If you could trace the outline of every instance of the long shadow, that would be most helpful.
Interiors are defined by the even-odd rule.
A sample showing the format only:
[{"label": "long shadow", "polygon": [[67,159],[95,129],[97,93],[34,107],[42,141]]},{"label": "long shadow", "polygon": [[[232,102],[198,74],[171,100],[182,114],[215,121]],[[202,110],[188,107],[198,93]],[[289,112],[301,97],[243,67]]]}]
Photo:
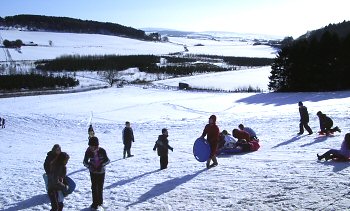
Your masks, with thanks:
[{"label": "long shadow", "polygon": [[206,168],[204,169],[199,171],[193,174],[184,176],[183,177],[179,177],[166,181],[162,183],[157,184],[151,189],[147,192],[140,196],[137,201],[126,206],[127,207],[129,207],[137,204],[142,203],[148,200],[156,197],[166,193],[187,182],[191,180],[197,176],[201,173],[207,170]]},{"label": "long shadow", "polygon": [[106,189],[110,189],[114,188],[118,186],[121,186],[134,181],[141,178],[154,173],[160,171],[160,169],[156,169],[158,170],[155,170],[148,172],[145,173],[134,177],[129,179],[121,180],[117,182],[106,187],[104,188]]},{"label": "long shadow", "polygon": [[333,166],[333,172],[338,172],[343,170],[349,167],[350,166],[350,162],[348,161],[343,161],[345,162],[339,161],[326,161],[324,162],[318,161],[319,163],[329,166]]},{"label": "long shadow", "polygon": [[15,211],[25,209],[31,209],[36,206],[45,204],[50,203],[50,202],[49,198],[47,194],[41,194],[39,195],[33,196],[33,197],[17,203],[12,204],[13,206],[4,210],[5,211]]},{"label": "long shadow", "polygon": [[262,104],[266,105],[271,104],[279,106],[284,105],[292,104],[296,104],[300,101],[305,101],[318,102],[324,100],[333,99],[337,99],[346,98],[350,97],[350,92],[348,91],[341,91],[337,92],[311,92],[301,93],[297,92],[289,93],[261,93],[244,98],[237,101],[235,102],[241,102],[249,104]]},{"label": "long shadow", "polygon": [[289,144],[302,138],[303,137],[305,136],[296,136],[292,138],[291,139],[281,143],[277,144],[278,145],[271,147],[274,148],[275,148]]},{"label": "long shadow", "polygon": [[312,142],[305,144],[304,144],[299,147],[305,147],[315,144],[322,142],[326,140],[327,140],[328,136],[318,136],[320,137],[316,137],[313,142]]}]

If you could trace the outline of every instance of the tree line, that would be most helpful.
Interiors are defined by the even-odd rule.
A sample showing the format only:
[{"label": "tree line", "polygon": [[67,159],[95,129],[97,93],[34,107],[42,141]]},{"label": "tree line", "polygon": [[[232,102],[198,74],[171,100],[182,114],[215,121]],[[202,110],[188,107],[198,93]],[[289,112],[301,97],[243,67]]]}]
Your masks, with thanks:
[{"label": "tree line", "polygon": [[28,29],[33,31],[42,30],[56,32],[82,33],[93,34],[101,34],[108,35],[121,36],[145,40],[152,40],[158,37],[153,34],[152,36],[148,36],[143,30],[136,29],[131,27],[127,27],[119,24],[107,22],[100,22],[87,20],[83,20],[65,17],[42,16],[40,15],[17,15],[13,16],[0,17],[0,26],[7,27],[24,27]]},{"label": "tree line", "polygon": [[350,27],[347,35],[342,34],[339,36],[337,32],[332,32],[327,30],[323,31],[321,37],[318,33],[307,37],[303,37],[296,40],[289,40],[289,42],[285,42],[271,66],[271,72],[269,86],[270,90],[282,92],[297,91],[326,91],[345,90],[350,89],[349,76],[350,78]]},{"label": "tree line", "polygon": [[65,87],[65,88],[69,87],[73,87],[79,85],[79,81],[71,77],[65,76],[46,76],[32,73],[31,74],[27,74],[5,75],[0,75],[0,90],[17,90],[26,89],[30,90],[43,89],[49,89],[60,88]]},{"label": "tree line", "polygon": [[[92,56],[70,55],[60,57],[53,60],[42,60],[36,62],[36,69],[47,71],[87,71],[85,70],[94,71],[120,71],[129,68],[139,68],[141,71],[149,73],[164,73],[174,75],[187,75],[195,73],[214,72],[231,70],[233,68],[227,67],[220,67],[209,62],[216,58],[219,61],[226,62],[230,65],[245,66],[263,66],[270,65],[273,61],[273,59],[259,58],[229,57],[223,57],[196,55],[191,55],[183,57],[175,56],[138,55],[127,55],[123,56],[119,55],[102,55],[104,56],[96,55]],[[161,66],[160,62],[162,58],[166,60],[166,64]]]}]

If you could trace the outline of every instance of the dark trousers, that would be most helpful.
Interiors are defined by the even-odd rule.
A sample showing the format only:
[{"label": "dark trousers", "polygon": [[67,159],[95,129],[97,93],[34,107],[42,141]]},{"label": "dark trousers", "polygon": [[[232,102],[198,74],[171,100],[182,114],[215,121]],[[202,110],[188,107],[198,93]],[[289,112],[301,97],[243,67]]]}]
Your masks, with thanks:
[{"label": "dark trousers", "polygon": [[299,128],[300,126],[300,131],[298,132],[303,133],[304,131],[304,127],[306,129],[308,133],[312,133],[312,131],[307,122],[300,122]]},{"label": "dark trousers", "polygon": [[125,158],[126,153],[128,157],[131,156],[131,151],[130,153],[131,145],[131,141],[130,143],[128,142],[124,144],[124,148],[123,157]]},{"label": "dark trousers", "polygon": [[63,209],[63,202],[59,202],[58,197],[58,191],[54,190],[49,190],[48,193],[50,199],[51,205],[51,211],[62,211]]},{"label": "dark trousers", "polygon": [[103,190],[105,175],[105,173],[99,174],[90,172],[91,184],[92,184],[91,186],[92,192],[93,204],[97,206],[103,204]]},{"label": "dark trousers", "polygon": [[349,159],[343,155],[342,155],[340,150],[332,149],[329,150],[325,153],[322,155],[321,156],[321,157],[326,159],[327,160],[334,158],[347,159]]},{"label": "dark trousers", "polygon": [[166,169],[168,164],[168,155],[164,155],[160,156],[160,169]]}]

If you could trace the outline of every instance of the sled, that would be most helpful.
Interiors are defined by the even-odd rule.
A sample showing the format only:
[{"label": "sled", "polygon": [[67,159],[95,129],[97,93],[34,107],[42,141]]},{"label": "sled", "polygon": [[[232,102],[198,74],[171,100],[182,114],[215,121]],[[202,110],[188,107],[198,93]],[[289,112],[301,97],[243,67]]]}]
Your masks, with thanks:
[{"label": "sled", "polygon": [[204,162],[208,160],[210,156],[211,152],[211,148],[206,139],[202,138],[198,138],[194,143],[193,148],[193,154],[196,160],[200,162]]},{"label": "sled", "polygon": [[[70,194],[75,190],[76,186],[76,184],[70,177],[66,176],[65,180],[67,181],[68,189],[62,191],[64,196],[66,196]],[[46,191],[48,191],[48,177],[46,173],[45,174],[44,172],[43,177],[45,184]]]}]

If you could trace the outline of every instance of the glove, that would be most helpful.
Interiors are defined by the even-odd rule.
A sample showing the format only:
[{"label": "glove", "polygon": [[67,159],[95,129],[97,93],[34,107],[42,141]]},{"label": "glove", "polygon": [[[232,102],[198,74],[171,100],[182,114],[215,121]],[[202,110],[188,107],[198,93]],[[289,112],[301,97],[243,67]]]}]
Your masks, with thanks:
[{"label": "glove", "polygon": [[173,148],[169,149],[173,152]]}]

